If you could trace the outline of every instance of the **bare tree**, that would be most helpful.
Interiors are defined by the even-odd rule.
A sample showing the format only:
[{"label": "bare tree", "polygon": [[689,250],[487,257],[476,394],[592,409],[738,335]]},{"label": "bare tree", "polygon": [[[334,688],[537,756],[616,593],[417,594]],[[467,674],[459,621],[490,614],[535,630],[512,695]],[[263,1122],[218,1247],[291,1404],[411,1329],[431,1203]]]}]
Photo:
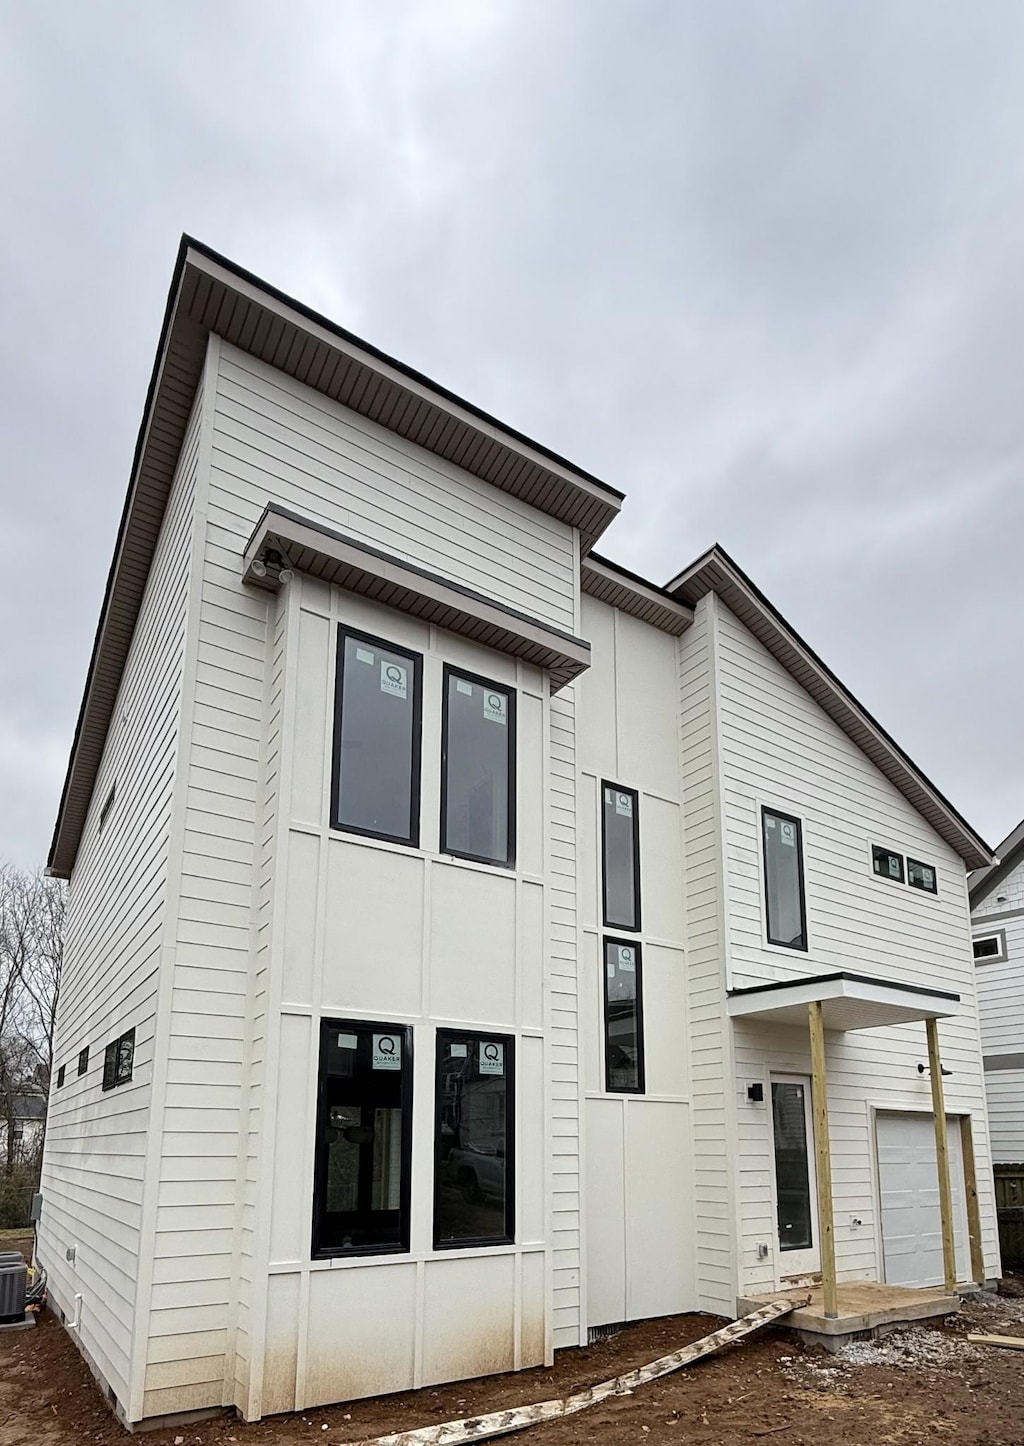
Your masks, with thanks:
[{"label": "bare tree", "polygon": [[0,1121],[6,1124],[4,1173],[10,1176],[19,1163],[16,1132],[19,1102],[27,1096],[48,1096],[52,1058],[55,1015],[62,963],[66,889],[63,883],[0,864]]}]

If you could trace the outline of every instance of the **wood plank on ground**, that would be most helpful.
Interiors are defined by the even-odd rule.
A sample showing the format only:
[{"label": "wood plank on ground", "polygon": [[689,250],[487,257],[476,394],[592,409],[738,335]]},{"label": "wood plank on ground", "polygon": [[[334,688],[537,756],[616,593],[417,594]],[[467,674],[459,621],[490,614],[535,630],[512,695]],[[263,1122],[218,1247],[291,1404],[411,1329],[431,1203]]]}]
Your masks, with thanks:
[{"label": "wood plank on ground", "polygon": [[998,1346],[1016,1350],[1024,1350],[1024,1338],[980,1333],[968,1333],[967,1340],[971,1343]]},{"label": "wood plank on ground", "polygon": [[360,1442],[338,1443],[338,1446],[457,1446],[523,1430],[532,1425],[574,1414],[615,1395],[629,1395],[638,1387],[660,1378],[713,1353],[809,1303],[810,1296],[797,1300],[782,1299],[774,1301],[683,1348],[643,1366],[564,1398],[367,1439]]}]

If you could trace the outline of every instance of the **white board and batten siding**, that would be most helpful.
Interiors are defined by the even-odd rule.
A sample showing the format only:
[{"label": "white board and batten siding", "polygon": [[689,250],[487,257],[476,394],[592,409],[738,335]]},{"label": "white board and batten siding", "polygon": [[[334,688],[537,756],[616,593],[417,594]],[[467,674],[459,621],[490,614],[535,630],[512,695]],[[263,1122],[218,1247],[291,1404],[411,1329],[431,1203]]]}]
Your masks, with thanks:
[{"label": "white board and batten siding", "polygon": [[[592,666],[577,683],[580,712],[578,810],[580,982],[580,1048],[585,1105],[585,1166],[586,1324],[592,1326],[685,1311],[695,1305],[690,1099],[683,903],[683,820],[678,717],[679,698],[678,643],[674,637],[588,596],[583,596],[583,628],[592,649]],[[608,1092],[605,1079],[603,1006],[604,936],[633,940],[641,949],[645,1086],[643,1096]],[[638,792],[641,930],[634,933],[602,925],[601,891],[602,780]]]},{"label": "white board and batten siding", "polygon": [[[959,993],[960,1011],[939,1025],[943,1061],[953,1071],[945,1084],[949,1114],[972,1116],[985,1253],[990,1274],[998,1264],[973,964],[970,956],[965,871],[961,860],[725,606],[717,604],[716,623],[728,930],[725,965],[730,988],[842,970]],[[873,1110],[930,1111],[930,1083],[916,1066],[927,1059],[924,1023],[828,1036],[827,1047],[838,1266],[840,1279],[882,1279]],[[809,1074],[808,1031],[736,1021],[734,1100],[739,1138],[736,1170],[744,1292],[773,1287],[784,1270],[775,1232],[768,1086],[772,1073]],[[802,820],[808,939],[807,953],[765,944],[760,810],[764,804]],[[875,877],[870,863],[873,843],[933,865],[938,872],[937,896]],[[757,1081],[765,1086],[765,1104],[749,1103],[746,1086]],[[770,1247],[767,1259],[757,1258],[762,1242]]]},{"label": "white board and batten siding", "polygon": [[993,1160],[997,1163],[1016,1164],[1024,1163],[1024,1068],[1006,1066],[1013,1056],[1024,1058],[1024,863],[1020,863],[973,911],[973,934],[976,939],[998,933],[1006,940],[1006,959],[994,960],[978,959],[975,964]]},{"label": "white board and batten siding", "polygon": [[[119,692],[71,884],[42,1185],[44,1206],[39,1228],[38,1256],[47,1268],[49,1294],[68,1320],[76,1319],[81,1346],[126,1411],[131,1394],[133,1350],[146,1327],[137,1302],[140,1266],[150,1246],[144,1227],[144,1186],[151,1116],[160,968],[168,956],[167,900],[172,804],[180,735],[180,716],[202,402],[198,397],[189,424]],[[106,1092],[101,1089],[105,1046],[131,1027],[136,1031],[132,1081]],[[78,1075],[79,1052],[89,1047],[88,1069]],[[114,789],[114,800],[100,829],[100,813]],[[65,1085],[56,1088],[57,1068],[65,1068]]]}]

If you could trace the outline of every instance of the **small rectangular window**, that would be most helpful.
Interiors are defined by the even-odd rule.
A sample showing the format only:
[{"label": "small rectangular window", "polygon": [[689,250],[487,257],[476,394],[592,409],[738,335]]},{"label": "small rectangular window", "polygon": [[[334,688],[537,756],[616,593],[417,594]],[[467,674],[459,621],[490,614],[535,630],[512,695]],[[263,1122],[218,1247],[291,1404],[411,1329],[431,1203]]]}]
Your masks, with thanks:
[{"label": "small rectangular window", "polygon": [[513,1038],[506,1036],[439,1029],[437,1036],[435,1137],[434,1248],[512,1243],[514,1238]]},{"label": "small rectangular window", "polygon": [[458,857],[510,867],[515,863],[515,691],[446,666],[444,672],[444,697],[442,730],[441,851]]},{"label": "small rectangular window", "polygon": [[907,857],[907,881],[910,887],[937,895],[937,876],[935,867]]},{"label": "small rectangular window", "polygon": [[872,867],[875,875],[900,883],[904,883],[904,861],[902,855],[881,846],[872,845]]},{"label": "small rectangular window", "polygon": [[135,1041],[135,1031],[133,1027],[105,1047],[102,1089],[108,1091],[132,1079]]},{"label": "small rectangular window", "polygon": [[78,1076],[82,1076],[87,1072],[89,1060],[89,1047],[86,1046],[79,1052],[77,1072]]},{"label": "small rectangular window", "polygon": [[796,818],[763,807],[762,824],[768,943],[803,951],[807,951],[807,944],[801,822]]},{"label": "small rectangular window", "polygon": [[422,687],[422,657],[352,630],[339,628],[337,659],[331,824],[340,830],[418,846]]},{"label": "small rectangular window", "polygon": [[314,1188],[312,1253],[316,1256],[353,1255],[406,1252],[409,1248],[412,1084],[412,1032],[410,1028],[377,1023],[325,1020],[321,1026],[318,1115]]},{"label": "small rectangular window", "polygon": [[64,1086],[66,1074],[66,1065],[61,1065],[58,1070],[56,1083],[58,1089]]},{"label": "small rectangular window", "polygon": [[604,942],[604,1000],[606,1089],[610,1092],[643,1093],[645,1088],[642,1007],[641,949],[635,942],[607,938]]},{"label": "small rectangular window", "polygon": [[641,926],[640,903],[640,870],[638,793],[603,781],[602,832],[603,915],[605,927],[638,931]]},{"label": "small rectangular window", "polygon": [[111,789],[103,805],[99,816],[98,827],[99,832],[102,832],[108,816],[115,800],[116,783]]},{"label": "small rectangular window", "polygon": [[998,930],[989,935],[974,937],[973,942],[973,956],[975,960],[982,962],[1004,962],[1007,958],[1007,951],[1005,931]]}]

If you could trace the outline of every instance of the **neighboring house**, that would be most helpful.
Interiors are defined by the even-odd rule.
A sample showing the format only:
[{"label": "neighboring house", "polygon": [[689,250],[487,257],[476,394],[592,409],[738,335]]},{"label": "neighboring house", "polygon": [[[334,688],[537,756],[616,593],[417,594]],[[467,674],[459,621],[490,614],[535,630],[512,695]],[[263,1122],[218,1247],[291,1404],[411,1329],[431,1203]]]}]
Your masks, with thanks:
[{"label": "neighboring house", "polygon": [[[37,1162],[45,1128],[47,1100],[45,1095],[33,1089],[14,1096],[11,1117],[14,1163],[19,1165],[33,1161]],[[6,1163],[8,1156],[8,1119],[5,1109],[0,1115],[0,1169]]]},{"label": "neighboring house", "polygon": [[[54,839],[50,869],[72,881],[38,1243],[52,1298],[127,1422],[233,1403],[246,1417],[538,1364],[603,1324],[693,1309],[734,1315],[739,1298],[824,1270],[833,1236],[840,1280],[932,1285],[999,1274],[964,869],[988,865],[991,851],[718,547],[660,588],[593,553],[622,495],[187,239],[179,255]],[[956,1235],[941,1249],[926,1034],[941,1019]],[[808,1023],[823,1024],[831,1124],[816,1155],[834,1183],[815,1188]]]},{"label": "neighboring house", "polygon": [[1024,820],[997,848],[998,862],[971,874],[969,880],[973,943],[993,1161],[997,1164],[1024,1164]]}]

